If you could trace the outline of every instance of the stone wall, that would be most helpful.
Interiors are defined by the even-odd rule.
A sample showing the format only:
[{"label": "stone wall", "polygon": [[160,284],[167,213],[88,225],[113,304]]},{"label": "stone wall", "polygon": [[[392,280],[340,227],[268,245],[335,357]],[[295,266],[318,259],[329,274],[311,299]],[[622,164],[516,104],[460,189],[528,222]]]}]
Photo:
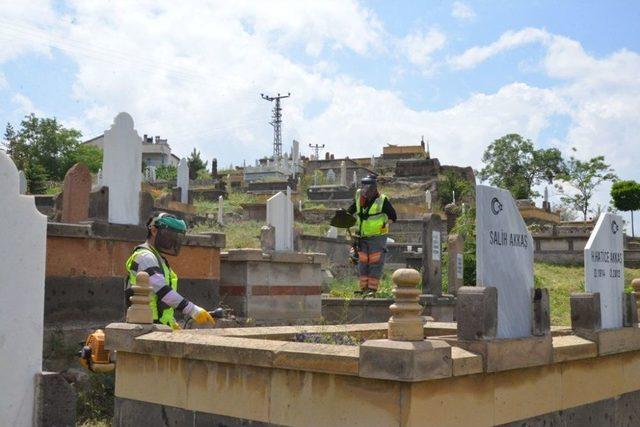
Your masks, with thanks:
[{"label": "stone wall", "polygon": [[[146,237],[146,229],[139,227],[97,223],[77,225],[49,223],[47,233],[45,295],[44,313],[45,343],[56,333],[63,332],[65,341],[75,344],[83,339],[90,330],[104,327],[107,323],[123,320],[125,310],[124,284],[125,272],[124,264],[135,246],[143,242]],[[224,246],[224,234],[214,233],[208,235],[189,235],[179,257],[167,257],[173,269],[179,277],[179,292],[200,306],[213,309],[219,300],[220,262],[220,248]]]},{"label": "stone wall", "polygon": [[[191,425],[196,422],[230,425],[288,425],[292,426],[329,425],[431,426],[554,425],[598,426],[607,425],[638,425],[640,421],[640,350],[631,350],[600,356],[597,343],[572,335],[553,336],[552,359],[541,365],[503,370],[487,371],[479,354],[452,347],[449,374],[441,379],[410,381],[365,378],[361,375],[360,354],[358,346],[340,345],[316,345],[289,341],[301,327],[284,328],[248,328],[232,330],[214,330],[204,334],[187,331],[163,333],[155,332],[124,342],[113,341],[108,345],[118,350],[115,426],[132,426],[151,420],[179,425]],[[307,327],[305,333],[346,333],[371,339],[385,336],[387,323]],[[426,336],[437,340],[455,332],[455,324],[433,324],[424,328]],[[511,355],[507,352],[501,355],[507,360]]]},{"label": "stone wall", "polygon": [[414,177],[416,176],[428,178],[432,178],[437,177],[440,172],[440,163],[438,159],[415,159],[410,160],[400,160],[396,162],[395,171],[395,177]]}]

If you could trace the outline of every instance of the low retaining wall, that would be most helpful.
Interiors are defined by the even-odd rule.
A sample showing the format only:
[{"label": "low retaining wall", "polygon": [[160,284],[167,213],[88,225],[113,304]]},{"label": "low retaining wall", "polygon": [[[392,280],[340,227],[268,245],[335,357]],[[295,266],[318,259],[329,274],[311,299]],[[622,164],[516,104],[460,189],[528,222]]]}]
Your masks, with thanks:
[{"label": "low retaining wall", "polygon": [[[385,336],[387,323],[367,325],[236,329],[200,331],[152,332],[138,337],[119,337],[118,324],[107,329],[107,347],[118,350],[114,426],[135,426],[147,423],[189,426],[199,424],[287,426],[472,426],[573,425],[578,426],[637,425],[640,421],[640,353],[637,347],[605,356],[600,354],[597,343],[572,335],[553,336],[550,360],[542,365],[489,372],[484,368],[482,355],[451,346],[450,373],[438,379],[411,382],[395,379],[382,380],[362,377],[360,373],[360,350],[358,346],[309,344],[289,341],[299,332],[322,334],[345,333],[370,339]],[[441,340],[443,335],[455,334],[455,325],[431,323],[424,331],[429,339]]]},{"label": "low retaining wall", "polygon": [[[146,228],[102,223],[90,223],[78,225],[49,223],[47,232],[44,321],[45,329],[45,343],[62,331],[64,341],[75,344],[93,328],[124,319],[125,307],[124,285],[125,271],[124,264],[135,246],[146,240]],[[179,257],[167,257],[173,269],[179,277],[179,292],[197,304],[209,308],[214,308],[219,299],[220,261],[220,249],[225,243],[224,233],[212,233],[207,235],[188,235]]]}]

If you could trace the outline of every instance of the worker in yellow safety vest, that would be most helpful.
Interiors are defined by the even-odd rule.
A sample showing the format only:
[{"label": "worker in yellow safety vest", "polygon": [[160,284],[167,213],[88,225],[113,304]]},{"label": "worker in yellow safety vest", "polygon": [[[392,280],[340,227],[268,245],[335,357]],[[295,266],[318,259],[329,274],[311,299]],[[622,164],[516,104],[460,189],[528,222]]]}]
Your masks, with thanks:
[{"label": "worker in yellow safety vest", "polygon": [[356,217],[356,234],[358,254],[359,285],[361,294],[371,294],[377,291],[383,271],[386,250],[387,236],[389,229],[389,221],[397,221],[397,215],[387,196],[378,192],[376,175],[370,174],[361,181],[362,187],[356,191],[354,202],[347,211]]},{"label": "worker in yellow safety vest", "polygon": [[215,326],[215,320],[206,310],[189,301],[178,293],[178,277],[171,268],[166,258],[160,254],[177,256],[187,229],[185,221],[167,213],[158,213],[150,218],[147,223],[147,238],[146,242],[136,247],[126,262],[125,266],[128,273],[126,281],[126,296],[132,295],[131,286],[135,285],[137,272],[143,271],[149,274],[149,282],[153,290],[152,298],[150,304],[153,314],[154,323],[159,323],[167,325],[175,329],[180,329],[174,317],[174,310],[179,310],[199,324],[208,323]]}]

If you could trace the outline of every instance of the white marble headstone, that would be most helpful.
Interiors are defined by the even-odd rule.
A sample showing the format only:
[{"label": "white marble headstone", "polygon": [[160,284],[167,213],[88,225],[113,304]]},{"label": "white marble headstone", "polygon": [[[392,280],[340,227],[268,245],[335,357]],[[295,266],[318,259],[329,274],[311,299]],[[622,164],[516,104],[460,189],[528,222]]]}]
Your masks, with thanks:
[{"label": "white marble headstone", "polygon": [[181,203],[188,204],[189,179],[189,170],[187,160],[183,157],[179,162],[177,169],[177,186],[181,188],[181,192],[180,199]]},{"label": "white marble headstone", "polygon": [[102,185],[109,187],[108,208],[108,218],[110,223],[125,224],[139,224],[139,193],[141,189],[141,139],[135,130],[132,117],[128,114],[123,112],[118,114],[115,118],[111,128],[104,133],[102,179]]},{"label": "white marble headstone", "polygon": [[19,171],[18,173],[19,181],[19,193],[23,195],[27,193],[27,182],[26,177],[23,171]]},{"label": "white marble headstone", "polygon": [[327,238],[334,238],[334,239],[338,237],[338,229],[335,227],[331,226],[327,232],[326,235]]},{"label": "white marble headstone", "polygon": [[217,220],[218,224],[223,225],[224,221],[223,222],[224,212],[224,200],[222,195],[221,194],[218,198],[218,213]]},{"label": "white marble headstone", "polygon": [[352,182],[354,186],[357,186],[357,175],[356,171],[353,171],[352,178]]},{"label": "white marble headstone", "polygon": [[425,193],[425,199],[428,211],[431,211],[432,199],[431,191],[430,190],[426,190]]},{"label": "white marble headstone", "polygon": [[0,314],[0,425],[29,427],[34,425],[33,419],[36,375],[42,371],[42,358],[46,237],[47,218],[36,210],[33,196],[20,195],[18,170],[6,153],[0,150],[0,216],[2,220],[0,227],[0,294],[4,303]]},{"label": "white marble headstone", "polygon": [[505,190],[478,184],[476,188],[476,226],[477,286],[496,287],[498,292],[498,338],[514,338],[530,336],[532,325],[531,311],[532,291],[534,285],[533,264],[533,255],[534,249],[533,240],[510,192]]},{"label": "white marble headstone", "polygon": [[267,200],[267,224],[275,228],[275,250],[280,251],[293,251],[294,247],[293,242],[293,205],[288,197],[283,192],[279,192]]},{"label": "white marble headstone", "polygon": [[336,177],[336,175],[333,169],[329,169],[326,174],[326,181],[331,184],[335,183]]},{"label": "white marble headstone", "polygon": [[622,309],[624,286],[624,260],[623,237],[623,221],[620,216],[609,213],[602,213],[599,218],[584,249],[585,291],[590,292],[599,292],[600,294],[602,328],[617,328],[623,326],[623,313]]}]

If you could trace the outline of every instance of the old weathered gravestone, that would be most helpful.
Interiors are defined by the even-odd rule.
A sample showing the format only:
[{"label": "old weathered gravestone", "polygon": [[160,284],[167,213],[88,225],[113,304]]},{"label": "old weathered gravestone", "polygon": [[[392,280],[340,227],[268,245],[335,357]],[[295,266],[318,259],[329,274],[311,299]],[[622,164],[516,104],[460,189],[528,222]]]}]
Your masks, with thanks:
[{"label": "old weathered gravestone", "polygon": [[623,312],[622,301],[624,289],[624,261],[623,238],[623,222],[620,216],[609,213],[604,213],[600,216],[584,250],[585,291],[595,293],[600,293],[601,323],[603,328],[615,328],[623,326]]},{"label": "old weathered gravestone", "polygon": [[102,185],[109,187],[108,210],[108,218],[110,223],[138,225],[139,221],[139,194],[141,186],[141,175],[140,171],[141,159],[141,139],[135,130],[132,117],[124,112],[117,115],[111,128],[104,133],[104,140],[102,178]]},{"label": "old weathered gravestone", "polygon": [[89,211],[89,197],[91,189],[91,176],[88,167],[82,163],[77,163],[68,170],[64,178],[61,222],[66,223],[77,223],[88,219]]},{"label": "old weathered gravestone", "polygon": [[442,296],[441,247],[441,217],[437,214],[427,214],[423,219],[422,237],[423,251],[423,258],[422,285],[424,293],[436,296]]},{"label": "old weathered gravestone", "polygon": [[432,205],[432,195],[430,190],[426,190],[425,193],[425,199],[428,212],[429,211],[431,211]]},{"label": "old weathered gravestone", "polygon": [[267,224],[275,228],[275,250],[280,251],[294,251],[293,226],[293,205],[289,198],[282,192],[279,192],[267,200]]},{"label": "old weathered gravestone", "polygon": [[346,187],[347,185],[347,168],[346,163],[343,159],[340,164],[340,185]]},{"label": "old weathered gravestone", "polygon": [[45,263],[46,231],[47,218],[36,210],[33,196],[20,195],[18,171],[11,159],[4,152],[0,150],[0,216],[2,220],[0,227],[0,293],[4,302],[0,315],[0,421],[2,425],[31,427],[34,423],[34,418],[36,375],[42,371],[42,360]]},{"label": "old weathered gravestone", "polygon": [[447,250],[449,258],[448,271],[448,287],[449,293],[456,295],[458,290],[463,284],[463,262],[464,240],[462,236],[458,234],[449,234],[448,237]]},{"label": "old weathered gravestone", "polygon": [[181,189],[180,196],[180,202],[186,204],[188,203],[189,179],[189,170],[187,160],[183,157],[179,162],[177,169],[177,186]]},{"label": "old weathered gravestone", "polygon": [[335,183],[336,177],[336,175],[333,169],[329,169],[326,174],[326,181],[328,184],[332,184]]},{"label": "old weathered gravestone", "polygon": [[509,191],[479,184],[476,188],[476,221],[477,287],[496,287],[498,294],[498,338],[514,338],[531,336],[532,324],[531,310],[533,282],[533,240]]}]

